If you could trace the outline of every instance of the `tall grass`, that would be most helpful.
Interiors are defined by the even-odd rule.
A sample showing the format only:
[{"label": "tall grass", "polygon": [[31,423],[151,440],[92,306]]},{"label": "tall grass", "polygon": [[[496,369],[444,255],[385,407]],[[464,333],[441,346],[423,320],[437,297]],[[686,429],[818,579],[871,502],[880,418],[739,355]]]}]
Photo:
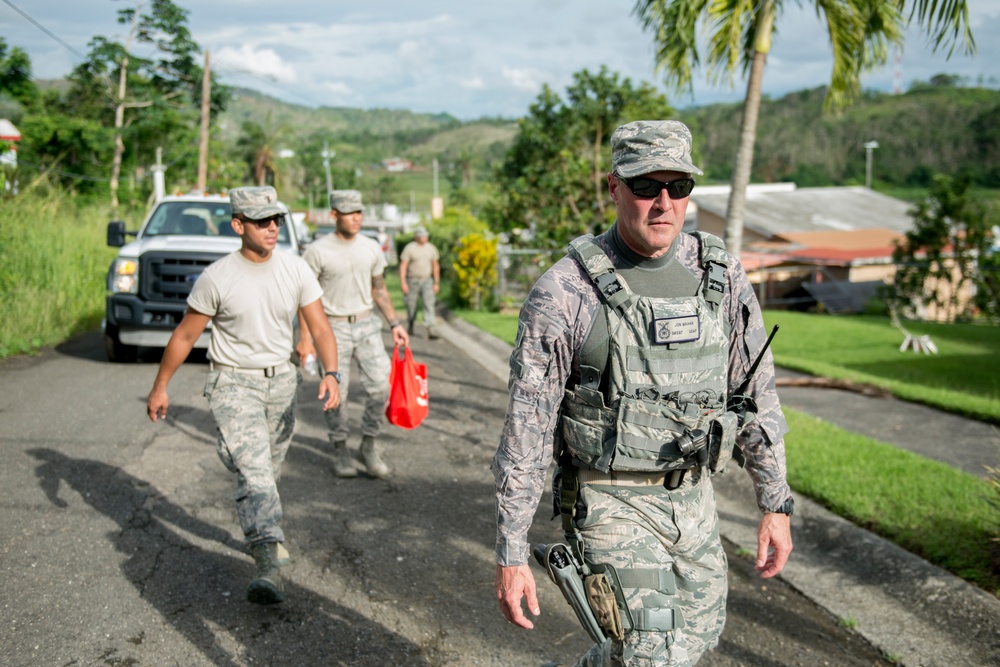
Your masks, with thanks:
[{"label": "tall grass", "polygon": [[0,200],[0,337],[0,357],[35,351],[43,346],[59,343],[74,334],[96,327],[103,316],[106,274],[116,251],[106,246],[106,227],[109,218],[102,207],[78,204],[73,196],[63,193],[33,194],[29,192],[13,198]]}]

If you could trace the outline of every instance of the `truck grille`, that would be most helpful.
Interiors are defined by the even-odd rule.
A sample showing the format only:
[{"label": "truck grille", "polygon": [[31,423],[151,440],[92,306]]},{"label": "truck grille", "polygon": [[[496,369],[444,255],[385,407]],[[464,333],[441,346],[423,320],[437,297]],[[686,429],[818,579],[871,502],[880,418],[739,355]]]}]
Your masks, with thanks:
[{"label": "truck grille", "polygon": [[140,293],[144,299],[153,301],[174,302],[185,302],[197,278],[206,267],[222,256],[208,253],[177,253],[149,252],[142,256],[140,272]]}]

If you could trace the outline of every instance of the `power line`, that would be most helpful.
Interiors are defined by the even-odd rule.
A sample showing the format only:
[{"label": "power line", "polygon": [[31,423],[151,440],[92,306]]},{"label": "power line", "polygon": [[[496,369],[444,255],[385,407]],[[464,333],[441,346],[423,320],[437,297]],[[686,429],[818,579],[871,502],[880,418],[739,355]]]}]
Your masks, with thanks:
[{"label": "power line", "polygon": [[215,65],[216,72],[220,74],[227,72],[231,75],[242,75],[265,83],[290,97],[297,98],[307,104],[318,108],[324,106],[323,104],[302,94],[292,90],[287,89],[277,83],[275,79],[240,68],[222,65]]},{"label": "power line", "polygon": [[86,57],[63,40],[46,28],[25,12],[16,6],[9,0],[1,0],[42,31],[60,44],[65,48],[78,57],[81,61],[85,61]]},{"label": "power line", "polygon": [[30,162],[19,159],[17,165],[30,167],[39,171],[47,171],[62,176],[79,180],[83,180],[95,182],[109,182],[111,178],[95,177],[73,173],[50,168]]}]

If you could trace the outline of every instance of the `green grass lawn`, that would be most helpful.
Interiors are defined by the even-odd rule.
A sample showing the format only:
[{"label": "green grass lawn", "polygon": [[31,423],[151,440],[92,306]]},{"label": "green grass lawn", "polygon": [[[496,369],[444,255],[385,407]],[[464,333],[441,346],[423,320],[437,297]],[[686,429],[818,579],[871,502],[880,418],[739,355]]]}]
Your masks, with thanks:
[{"label": "green grass lawn", "polygon": [[851,433],[811,416],[785,409],[790,431],[785,440],[789,483],[796,492],[808,496],[839,515],[892,541],[902,547],[1000,597],[1000,578],[993,570],[1000,516],[987,499],[1000,500],[987,482],[938,462],[930,460],[894,446]]},{"label": "green grass lawn", "polygon": [[[1000,597],[1000,576],[995,571],[1000,530],[1000,487],[891,445],[843,430],[816,418],[785,409],[791,431],[786,438],[789,483],[796,492],[809,497],[843,517],[878,534]],[[937,356],[898,351],[903,337],[886,318],[831,316],[772,311],[764,313],[768,326],[781,325],[772,347],[779,365],[819,375],[856,380],[889,388],[895,395],[994,421],[1000,420],[1000,394],[996,377],[1000,368],[1000,331],[994,327],[904,323],[913,334],[929,334],[939,349]],[[456,315],[513,345],[517,316],[457,310]]]},{"label": "green grass lawn", "polygon": [[929,335],[938,349],[937,355],[898,351],[904,337],[885,317],[813,315],[786,311],[765,311],[764,316],[768,327],[778,323],[780,329],[772,344],[776,363],[783,367],[816,375],[867,383],[887,388],[897,397],[938,407],[945,410],[1000,424],[1000,331],[997,327],[963,324],[942,324],[922,322],[904,322],[905,328],[915,335]]}]

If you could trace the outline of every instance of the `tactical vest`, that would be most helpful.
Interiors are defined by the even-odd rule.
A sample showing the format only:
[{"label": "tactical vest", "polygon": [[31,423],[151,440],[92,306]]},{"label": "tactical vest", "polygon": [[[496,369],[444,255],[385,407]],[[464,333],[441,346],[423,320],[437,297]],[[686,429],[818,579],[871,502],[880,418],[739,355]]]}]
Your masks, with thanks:
[{"label": "tactical vest", "polygon": [[568,253],[582,266],[599,291],[608,326],[609,354],[604,368],[582,365],[580,384],[566,389],[562,405],[559,431],[563,453],[571,455],[575,465],[600,471],[657,472],[707,465],[714,472],[722,469],[731,457],[737,426],[737,414],[726,411],[729,324],[721,309],[729,259],[721,238],[695,231],[700,243],[700,261],[706,272],[697,293],[666,298],[643,297],[633,293],[601,247],[588,235],[573,240]]}]

